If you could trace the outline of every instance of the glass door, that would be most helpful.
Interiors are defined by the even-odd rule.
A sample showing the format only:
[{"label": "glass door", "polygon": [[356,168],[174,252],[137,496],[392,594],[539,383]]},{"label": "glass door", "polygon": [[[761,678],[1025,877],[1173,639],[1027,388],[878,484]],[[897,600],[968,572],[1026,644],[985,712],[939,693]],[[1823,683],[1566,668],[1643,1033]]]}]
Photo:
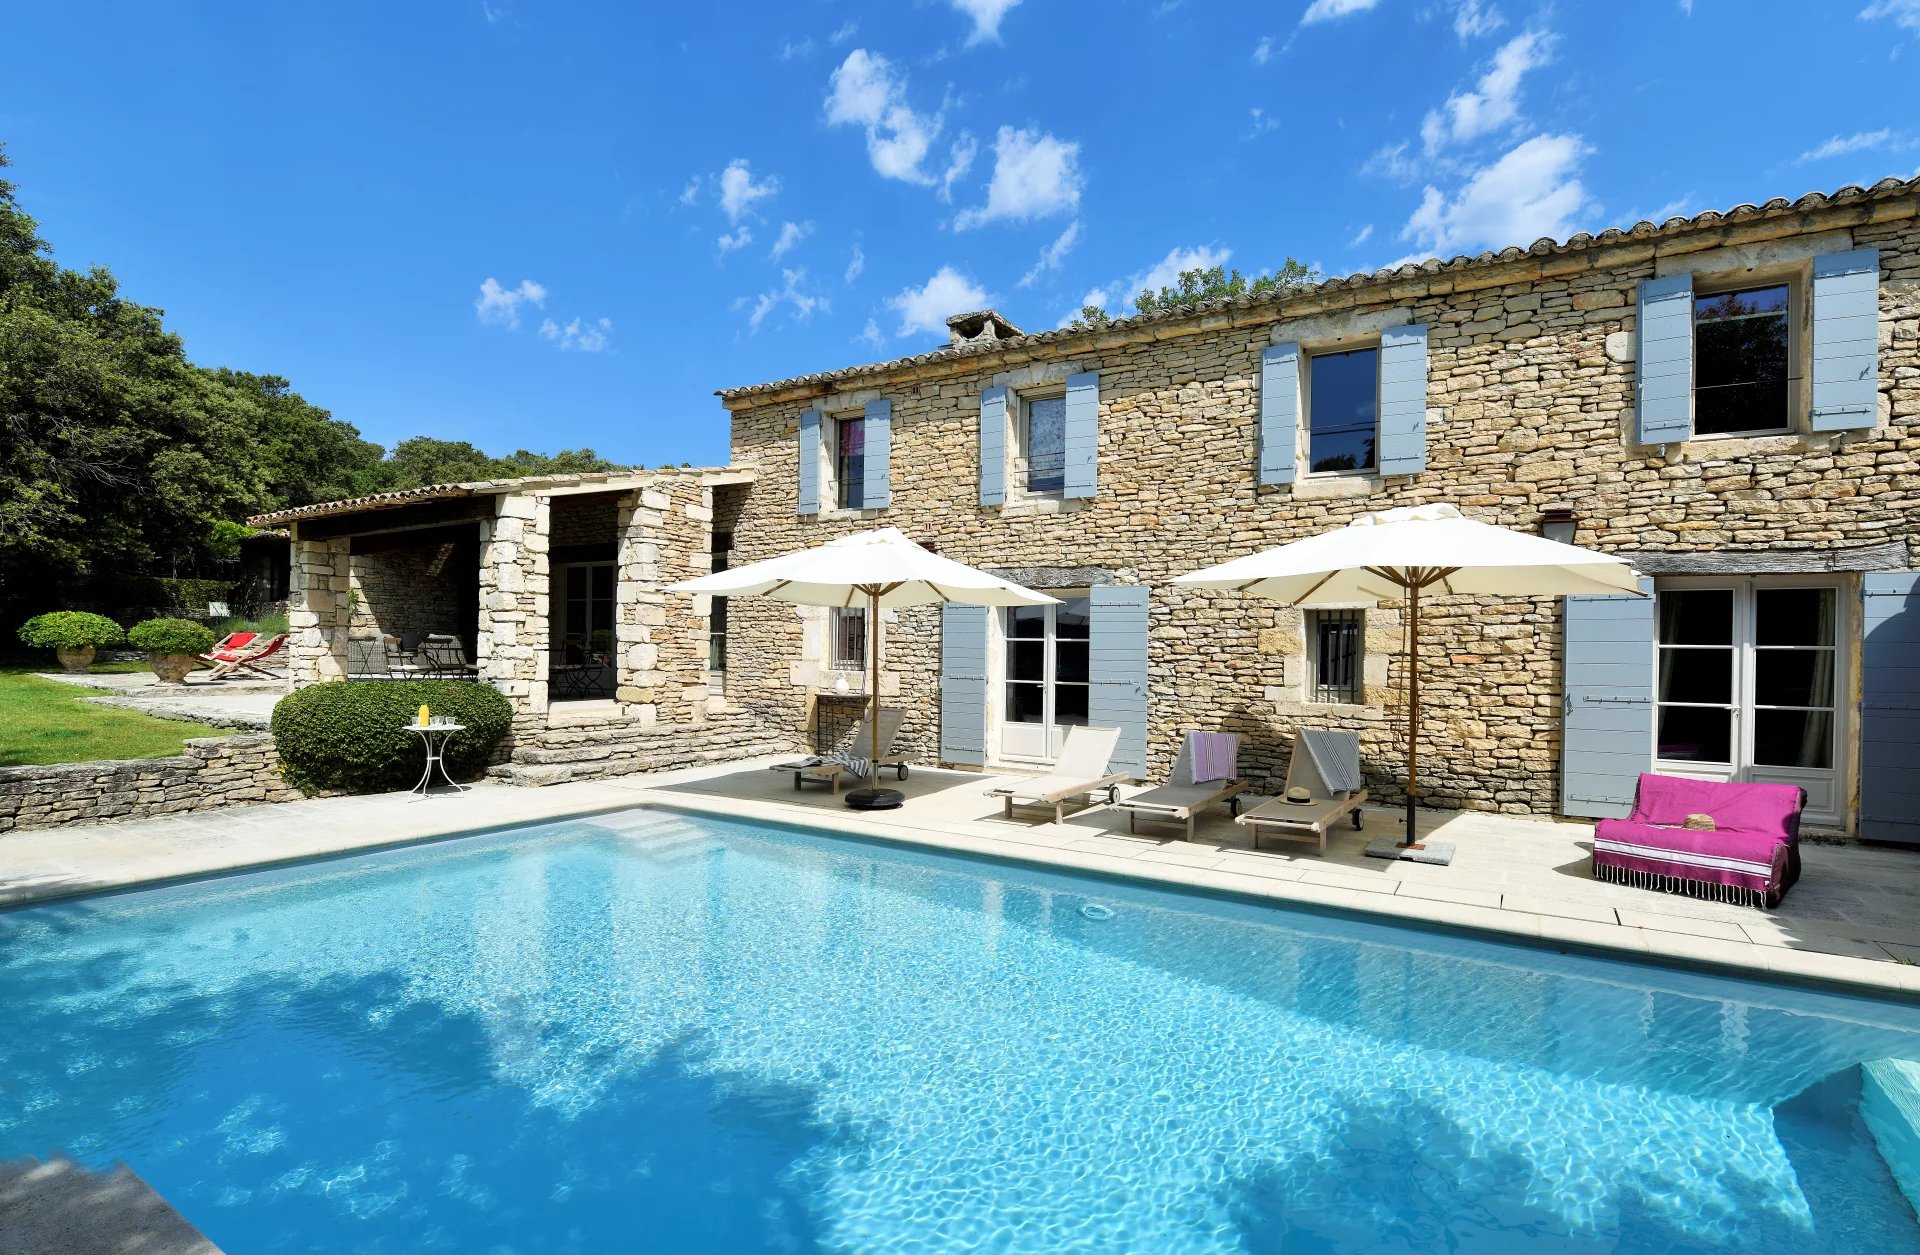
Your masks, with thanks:
[{"label": "glass door", "polygon": [[1843,792],[1840,786],[1843,611],[1838,585],[1809,585],[1792,577],[1754,577],[1729,580],[1663,581],[1657,592],[1657,676],[1656,771],[1714,779],[1787,783],[1808,789],[1808,819],[1833,825],[1842,822]]},{"label": "glass door", "polygon": [[1012,759],[1050,761],[1057,756],[1069,726],[1087,724],[1089,706],[1090,604],[1087,596],[1065,596],[1057,606],[1007,608],[1002,614],[1005,640],[1000,755]]}]

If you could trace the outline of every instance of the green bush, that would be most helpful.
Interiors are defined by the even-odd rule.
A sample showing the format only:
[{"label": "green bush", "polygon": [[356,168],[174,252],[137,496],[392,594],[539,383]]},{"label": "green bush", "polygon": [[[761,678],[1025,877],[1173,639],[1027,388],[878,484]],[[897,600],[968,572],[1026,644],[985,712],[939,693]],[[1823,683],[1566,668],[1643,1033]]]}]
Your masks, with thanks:
[{"label": "green bush", "polygon": [[145,650],[151,654],[196,655],[207,653],[217,639],[209,628],[193,620],[160,618],[147,620],[136,625],[127,632],[127,641],[136,648]]},{"label": "green bush", "polygon": [[28,645],[47,648],[97,648],[120,644],[125,638],[122,629],[112,620],[101,615],[77,611],[58,611],[38,615],[26,621],[19,629],[19,638]]},{"label": "green bush", "polygon": [[222,638],[235,632],[251,631],[264,638],[289,632],[288,617],[283,613],[270,613],[253,618],[233,616],[223,619],[212,625],[216,636]]},{"label": "green bush", "polygon": [[420,705],[463,725],[465,730],[451,737],[444,752],[447,769],[455,779],[469,779],[483,772],[509,728],[513,711],[507,699],[489,685],[468,681],[409,680],[403,681],[318,683],[299,689],[276,703],[270,724],[286,779],[304,791],[384,792],[410,787],[419,779],[425,758],[419,735],[405,731],[405,725],[415,722]]}]

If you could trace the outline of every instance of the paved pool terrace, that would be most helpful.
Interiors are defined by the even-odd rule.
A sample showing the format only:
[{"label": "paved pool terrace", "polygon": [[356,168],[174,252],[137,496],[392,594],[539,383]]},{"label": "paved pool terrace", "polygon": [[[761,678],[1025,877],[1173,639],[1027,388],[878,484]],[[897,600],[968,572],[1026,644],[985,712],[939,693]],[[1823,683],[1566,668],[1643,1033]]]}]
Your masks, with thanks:
[{"label": "paved pool terrace", "polygon": [[955,852],[1383,917],[1571,947],[1889,992],[1920,993],[1920,852],[1850,845],[1803,844],[1804,876],[1779,909],[1770,912],[1594,881],[1589,866],[1590,825],[1469,812],[1422,811],[1420,835],[1455,842],[1457,855],[1447,867],[1366,859],[1361,852],[1369,839],[1398,834],[1398,810],[1368,809],[1366,830],[1336,829],[1324,859],[1307,843],[1266,840],[1257,852],[1221,807],[1202,821],[1190,843],[1171,828],[1128,835],[1125,815],[1103,805],[1052,824],[1036,811],[1007,820],[987,791],[996,776],[918,768],[899,787],[908,799],[896,812],[858,813],[821,787],[795,792],[790,774],[766,770],[771,758],[531,789],[485,783],[463,793],[414,802],[404,795],[319,799],[111,824],[14,833],[0,838],[0,906],[649,805],[807,826]]}]

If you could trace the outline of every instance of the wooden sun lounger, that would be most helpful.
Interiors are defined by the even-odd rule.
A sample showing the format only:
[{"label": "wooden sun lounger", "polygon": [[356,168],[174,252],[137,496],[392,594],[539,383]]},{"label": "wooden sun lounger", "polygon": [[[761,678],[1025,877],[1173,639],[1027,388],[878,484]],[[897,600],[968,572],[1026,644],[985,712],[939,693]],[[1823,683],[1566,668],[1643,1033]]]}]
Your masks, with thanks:
[{"label": "wooden sun lounger", "polygon": [[[1239,813],[1238,797],[1249,786],[1234,775],[1234,763],[1209,764],[1209,770],[1225,769],[1226,775],[1210,779],[1197,779],[1198,733],[1189,732],[1183,742],[1168,783],[1119,801],[1117,807],[1127,812],[1129,833],[1136,833],[1139,822],[1184,826],[1186,840],[1193,839],[1197,815],[1207,808],[1225,801],[1235,816]],[[1233,741],[1236,760],[1238,741]]]},{"label": "wooden sun lounger", "polygon": [[[1348,731],[1304,730],[1295,736],[1283,794],[1236,818],[1235,822],[1248,828],[1257,850],[1261,836],[1317,841],[1320,855],[1325,856],[1328,831],[1341,816],[1351,814],[1354,828],[1363,828],[1363,807],[1368,795],[1362,784],[1356,736]],[[1289,803],[1284,794],[1293,787],[1306,787],[1312,796],[1308,803]]]},{"label": "wooden sun lounger", "polygon": [[1132,779],[1131,773],[1107,771],[1120,734],[1119,728],[1071,727],[1053,770],[1047,775],[989,789],[987,794],[1004,800],[1003,817],[1012,818],[1015,807],[1052,807],[1056,824],[1064,822],[1066,803],[1076,798],[1086,799],[1080,810],[1093,806],[1092,795],[1104,788],[1109,806],[1116,801],[1118,785]]},{"label": "wooden sun lounger", "polygon": [[[793,772],[795,791],[807,784],[827,784],[836,796],[841,780],[851,772],[845,764],[811,757],[803,760],[770,765],[770,770]],[[893,767],[899,781],[908,777],[909,762],[906,756],[893,752],[893,744],[904,721],[904,710],[883,706],[880,711],[879,740],[883,751],[873,770],[876,778],[881,770]],[[847,753],[862,758],[871,750],[870,717],[862,716],[846,746]]]}]

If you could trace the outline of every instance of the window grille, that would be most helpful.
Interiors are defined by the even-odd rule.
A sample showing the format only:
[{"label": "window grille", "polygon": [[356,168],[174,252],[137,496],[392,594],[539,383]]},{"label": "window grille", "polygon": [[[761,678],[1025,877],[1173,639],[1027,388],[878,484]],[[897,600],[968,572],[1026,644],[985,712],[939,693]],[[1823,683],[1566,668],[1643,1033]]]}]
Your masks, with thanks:
[{"label": "window grille", "polygon": [[1312,702],[1360,705],[1363,699],[1362,677],[1363,639],[1362,612],[1353,610],[1308,611],[1309,663],[1309,693]]}]

